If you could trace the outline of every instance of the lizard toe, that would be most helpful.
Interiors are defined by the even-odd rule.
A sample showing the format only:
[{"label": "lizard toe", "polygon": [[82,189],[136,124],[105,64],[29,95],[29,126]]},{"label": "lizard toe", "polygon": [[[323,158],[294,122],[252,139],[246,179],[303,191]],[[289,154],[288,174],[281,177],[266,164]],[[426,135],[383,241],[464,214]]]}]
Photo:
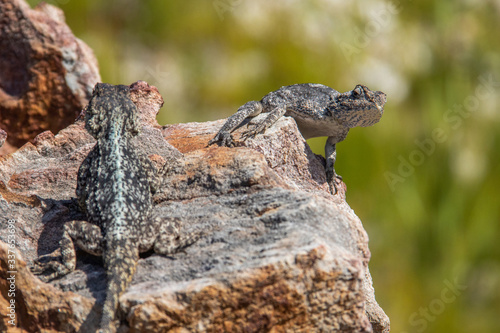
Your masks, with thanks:
[{"label": "lizard toe", "polygon": [[234,146],[234,142],[232,137],[230,133],[222,132],[223,133],[218,133],[214,138],[209,141],[208,146],[217,143],[219,146],[232,147]]}]

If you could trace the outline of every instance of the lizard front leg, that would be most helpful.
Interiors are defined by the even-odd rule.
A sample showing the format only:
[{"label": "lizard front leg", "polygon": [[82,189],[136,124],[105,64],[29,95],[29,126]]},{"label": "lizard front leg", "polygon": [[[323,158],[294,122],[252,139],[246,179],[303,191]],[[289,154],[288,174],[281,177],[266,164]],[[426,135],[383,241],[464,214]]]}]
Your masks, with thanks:
[{"label": "lizard front leg", "polygon": [[326,167],[325,165],[326,178],[331,194],[335,195],[338,191],[337,186],[337,180],[342,180],[342,177],[336,174],[334,167],[336,159],[336,143],[341,142],[347,135],[348,129],[339,136],[333,136],[328,138],[325,145],[325,149]]},{"label": "lizard front leg", "polygon": [[46,282],[68,274],[75,270],[76,262],[75,244],[88,253],[99,256],[102,255],[102,235],[99,227],[85,221],[72,221],[65,224],[62,237],[60,241],[60,248],[49,254],[41,256],[35,260],[31,270],[34,274],[39,276],[42,281]]},{"label": "lizard front leg", "polygon": [[243,122],[246,118],[255,116],[261,113],[263,108],[261,103],[257,101],[250,101],[241,106],[236,113],[229,117],[228,119],[219,131],[214,138],[209,141],[208,145],[213,145],[211,144],[217,143],[221,146],[233,147],[234,143],[232,137],[230,133]]},{"label": "lizard front leg", "polygon": [[177,217],[171,221],[165,222],[164,220],[160,225],[160,231],[157,237],[154,242],[153,247],[155,253],[165,255],[170,255],[196,242],[202,236],[202,232],[198,232],[182,233],[179,229],[181,222]]},{"label": "lizard front leg", "polygon": [[183,248],[195,243],[202,236],[202,232],[181,233],[180,229],[181,225],[181,220],[177,217],[165,219],[157,215],[152,217],[151,216],[152,223],[150,223],[144,227],[139,231],[140,235],[138,244],[140,253],[142,253],[153,249],[155,253],[163,255],[171,255]]}]

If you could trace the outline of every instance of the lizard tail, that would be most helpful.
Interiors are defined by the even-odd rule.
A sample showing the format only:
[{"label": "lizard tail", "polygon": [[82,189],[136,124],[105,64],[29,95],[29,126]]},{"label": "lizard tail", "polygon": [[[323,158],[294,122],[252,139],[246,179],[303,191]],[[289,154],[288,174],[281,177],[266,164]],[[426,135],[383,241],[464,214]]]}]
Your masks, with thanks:
[{"label": "lizard tail", "polygon": [[119,299],[130,283],[135,272],[138,258],[138,246],[129,240],[124,239],[121,241],[109,241],[103,254],[107,278],[107,283],[106,298],[103,307],[102,316],[100,326],[100,333],[111,333],[116,331],[114,324],[119,303]]}]

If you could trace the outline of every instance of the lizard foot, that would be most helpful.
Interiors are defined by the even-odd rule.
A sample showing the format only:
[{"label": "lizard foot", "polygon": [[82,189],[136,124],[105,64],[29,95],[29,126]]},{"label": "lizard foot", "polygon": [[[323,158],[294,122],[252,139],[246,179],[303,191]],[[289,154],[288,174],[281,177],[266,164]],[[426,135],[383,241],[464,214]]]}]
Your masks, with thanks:
[{"label": "lizard foot", "polygon": [[184,234],[180,234],[176,235],[166,234],[161,235],[157,240],[154,245],[154,252],[159,254],[166,255],[171,255],[178,252],[182,252],[185,248],[191,245],[197,241],[205,235],[205,233],[200,231]]},{"label": "lizard foot", "polygon": [[260,134],[265,132],[268,126],[267,124],[266,126],[266,122],[262,122],[254,125],[253,128],[249,129],[243,133],[242,132],[241,138],[245,141],[250,138],[254,139],[256,135]]},{"label": "lizard foot", "polygon": [[256,135],[262,132],[259,128],[252,128],[254,129],[250,129],[242,133],[241,138],[244,142],[245,141],[251,138],[251,139],[255,138]]},{"label": "lizard foot", "polygon": [[234,147],[234,142],[232,137],[230,133],[228,132],[219,132],[215,137],[208,142],[208,146],[212,145],[212,144],[216,143],[220,146],[230,147]]},{"label": "lizard foot", "polygon": [[337,195],[341,197],[341,198],[345,200],[346,196],[346,187],[340,175],[335,174],[335,175],[332,180],[328,182],[329,187],[331,195]]},{"label": "lizard foot", "polygon": [[34,260],[33,264],[30,268],[31,272],[35,275],[37,275],[40,280],[44,282],[48,282],[62,276],[66,275],[72,271],[72,268],[64,264],[63,261],[60,248],[49,254],[41,256],[38,259]]},{"label": "lizard foot", "polygon": [[326,170],[326,179],[329,186],[330,192],[332,195],[336,195],[338,192],[339,188],[340,188],[344,185],[342,176],[338,175],[333,168],[328,169],[330,170]]}]

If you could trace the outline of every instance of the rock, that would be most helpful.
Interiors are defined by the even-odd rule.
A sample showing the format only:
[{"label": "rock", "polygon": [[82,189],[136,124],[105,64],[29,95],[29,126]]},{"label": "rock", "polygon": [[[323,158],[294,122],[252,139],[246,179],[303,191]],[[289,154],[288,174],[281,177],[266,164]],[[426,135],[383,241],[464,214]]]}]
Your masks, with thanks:
[{"label": "rock", "polygon": [[0,127],[0,147],[2,147],[5,142],[5,141],[7,138],[7,132],[6,132],[2,129]]},{"label": "rock", "polygon": [[[120,300],[121,332],[372,332],[389,332],[389,320],[376,302],[368,268],[370,256],[367,235],[360,221],[342,197],[329,195],[322,159],[313,154],[300,134],[293,119],[285,117],[264,134],[235,148],[206,147],[208,140],[214,136],[224,121],[170,125],[162,128],[153,120],[163,101],[156,89],[143,82],[133,83],[133,100],[139,108],[143,129],[135,144],[158,164],[168,163],[170,167],[163,186],[155,195],[155,213],[166,219],[183,221],[183,231],[203,231],[204,235],[198,242],[169,258],[151,253],[143,255],[130,287]],[[20,253],[17,258],[17,284],[16,302],[20,305],[16,325],[28,331],[44,330],[57,332],[95,329],[105,291],[105,277],[101,259],[78,252],[77,270],[49,284],[42,283],[27,270],[24,260],[29,264],[39,255],[57,249],[64,221],[85,218],[73,202],[77,169],[94,143],[79,121],[54,135],[48,131],[38,135],[35,140],[0,160],[0,214],[14,221],[14,237]],[[1,275],[6,276],[7,258],[4,243],[0,249]],[[5,282],[0,284],[0,306],[8,304]],[[0,240],[8,244],[8,226],[1,224]],[[7,317],[1,317],[0,327],[12,330]],[[40,304],[35,298],[55,297],[57,301]],[[45,314],[56,314],[62,307],[64,313],[58,317]],[[242,127],[234,136],[238,140]]]},{"label": "rock", "polygon": [[[2,319],[0,323],[0,332],[20,332],[19,328],[23,328],[22,332],[56,331],[65,332],[75,331],[75,327],[82,327],[84,322],[93,316],[96,311],[91,312],[95,301],[71,292],[64,292],[33,277],[21,255],[6,244],[0,241],[0,289],[2,293],[0,300],[0,305],[2,309]],[[10,254],[15,261],[15,273],[10,273],[7,259]],[[16,295],[5,298],[7,291]],[[7,314],[4,310],[11,306]],[[3,313],[9,315],[4,318]],[[12,323],[18,324],[14,327]]]},{"label": "rock", "polygon": [[5,142],[6,138],[7,138],[7,134],[4,130],[0,129],[0,147],[2,147]]},{"label": "rock", "polygon": [[42,2],[33,11],[24,0],[0,0],[0,127],[8,133],[7,144],[0,149],[0,155],[11,152],[45,130],[50,130],[55,133],[73,123],[83,107],[87,104],[94,86],[100,79],[96,60],[91,49],[80,40],[74,37],[69,27],[65,24],[63,13],[60,9]]}]

